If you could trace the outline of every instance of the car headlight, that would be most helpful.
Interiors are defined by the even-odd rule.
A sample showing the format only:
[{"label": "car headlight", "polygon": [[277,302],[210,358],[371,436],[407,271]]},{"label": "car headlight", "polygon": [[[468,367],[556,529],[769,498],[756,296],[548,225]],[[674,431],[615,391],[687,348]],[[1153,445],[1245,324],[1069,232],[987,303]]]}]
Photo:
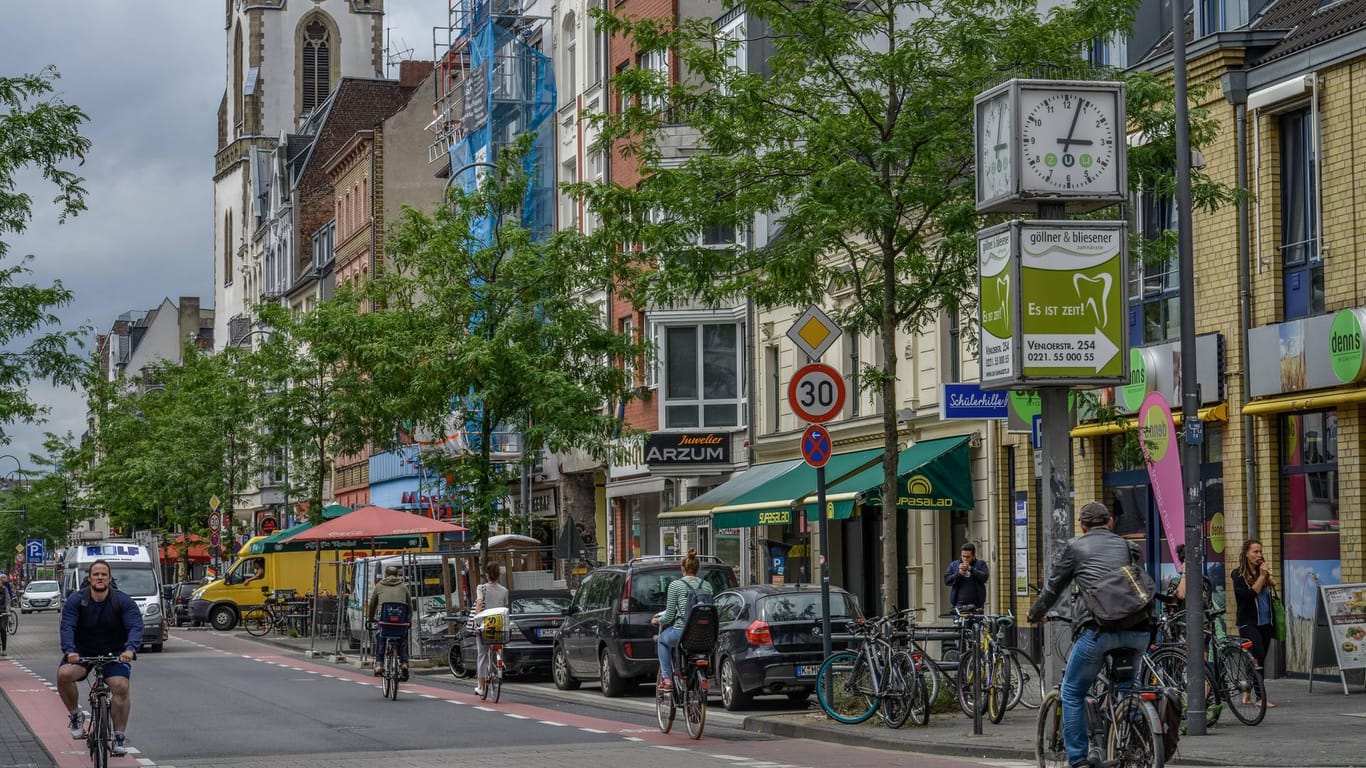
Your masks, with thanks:
[{"label": "car headlight", "polygon": [[145,615],[151,617],[160,615],[161,611],[160,605],[153,603],[147,605],[147,609]]}]

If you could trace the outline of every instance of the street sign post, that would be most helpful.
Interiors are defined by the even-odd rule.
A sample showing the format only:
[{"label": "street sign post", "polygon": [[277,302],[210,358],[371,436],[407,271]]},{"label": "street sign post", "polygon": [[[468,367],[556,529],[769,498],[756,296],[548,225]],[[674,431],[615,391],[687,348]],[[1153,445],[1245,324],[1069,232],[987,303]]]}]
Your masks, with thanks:
[{"label": "street sign post", "polygon": [[832,451],[832,445],[829,433],[824,426],[813,424],[807,427],[802,437],[801,450],[803,457],[808,464],[815,468],[823,468],[828,461]]},{"label": "street sign post", "polygon": [[810,363],[797,371],[789,382],[788,398],[793,411],[804,421],[815,424],[828,422],[843,408],[846,398],[846,385],[840,373],[832,367],[821,363]]}]

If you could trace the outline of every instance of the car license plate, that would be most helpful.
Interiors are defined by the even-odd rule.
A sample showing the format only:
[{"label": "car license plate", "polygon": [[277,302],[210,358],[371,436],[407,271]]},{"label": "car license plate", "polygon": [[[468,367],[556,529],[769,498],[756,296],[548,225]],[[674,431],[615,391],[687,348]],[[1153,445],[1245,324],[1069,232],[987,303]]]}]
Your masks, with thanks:
[{"label": "car license plate", "polygon": [[796,666],[796,677],[813,677],[817,675],[819,670],[820,664],[800,664]]},{"label": "car license plate", "polygon": [[557,637],[558,632],[558,628],[538,628],[536,631],[536,636],[541,639]]}]

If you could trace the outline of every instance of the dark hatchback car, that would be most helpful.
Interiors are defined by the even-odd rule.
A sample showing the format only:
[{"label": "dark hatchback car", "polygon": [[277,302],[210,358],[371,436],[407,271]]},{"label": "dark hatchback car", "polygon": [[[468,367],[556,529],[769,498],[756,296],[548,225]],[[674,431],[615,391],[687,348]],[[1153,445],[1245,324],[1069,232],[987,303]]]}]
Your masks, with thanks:
[{"label": "dark hatchback car", "polygon": [[[568,590],[517,590],[509,592],[509,615],[513,626],[508,629],[512,640],[502,646],[506,674],[525,676],[549,671],[554,642],[564,618],[563,610],[571,604],[572,596]],[[477,664],[477,650],[473,633],[462,633],[461,646],[461,659],[468,674],[473,674]]]},{"label": "dark hatchback car", "polygon": [[[679,556],[635,558],[629,563],[602,566],[589,573],[576,591],[573,603],[566,610],[566,617],[555,645],[552,672],[555,685],[562,690],[576,690],[584,679],[600,681],[604,696],[620,697],[630,684],[654,682],[659,669],[652,617],[665,609],[668,585],[682,576]],[[711,585],[713,594],[717,595],[738,584],[733,569],[713,556],[703,556],[699,576]]]},{"label": "dark hatchback car", "polygon": [[189,603],[191,595],[196,588],[202,584],[198,582],[181,582],[163,586],[165,597],[164,601],[166,608],[165,612],[174,626],[179,627],[185,624],[192,624],[199,627],[200,622],[193,621],[189,611]]},{"label": "dark hatchback car", "polygon": [[[820,586],[795,585],[753,585],[733,589],[717,595],[715,599],[721,624],[715,661],[723,703],[727,710],[736,710],[751,704],[755,695],[784,694],[794,701],[803,701],[811,694],[823,656]],[[833,585],[830,591],[832,649],[843,649],[848,643],[846,623],[861,616],[856,597]]]}]

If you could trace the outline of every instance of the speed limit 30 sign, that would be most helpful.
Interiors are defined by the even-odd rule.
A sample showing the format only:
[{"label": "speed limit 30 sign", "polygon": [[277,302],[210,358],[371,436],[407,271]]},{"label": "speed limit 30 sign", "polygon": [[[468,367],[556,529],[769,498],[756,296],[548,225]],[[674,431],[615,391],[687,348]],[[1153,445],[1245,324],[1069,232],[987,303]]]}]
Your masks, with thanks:
[{"label": "speed limit 30 sign", "polygon": [[842,410],[846,399],[846,385],[840,373],[831,366],[820,363],[811,363],[798,370],[789,382],[788,391],[789,403],[796,414],[805,421],[818,424],[828,422]]}]

